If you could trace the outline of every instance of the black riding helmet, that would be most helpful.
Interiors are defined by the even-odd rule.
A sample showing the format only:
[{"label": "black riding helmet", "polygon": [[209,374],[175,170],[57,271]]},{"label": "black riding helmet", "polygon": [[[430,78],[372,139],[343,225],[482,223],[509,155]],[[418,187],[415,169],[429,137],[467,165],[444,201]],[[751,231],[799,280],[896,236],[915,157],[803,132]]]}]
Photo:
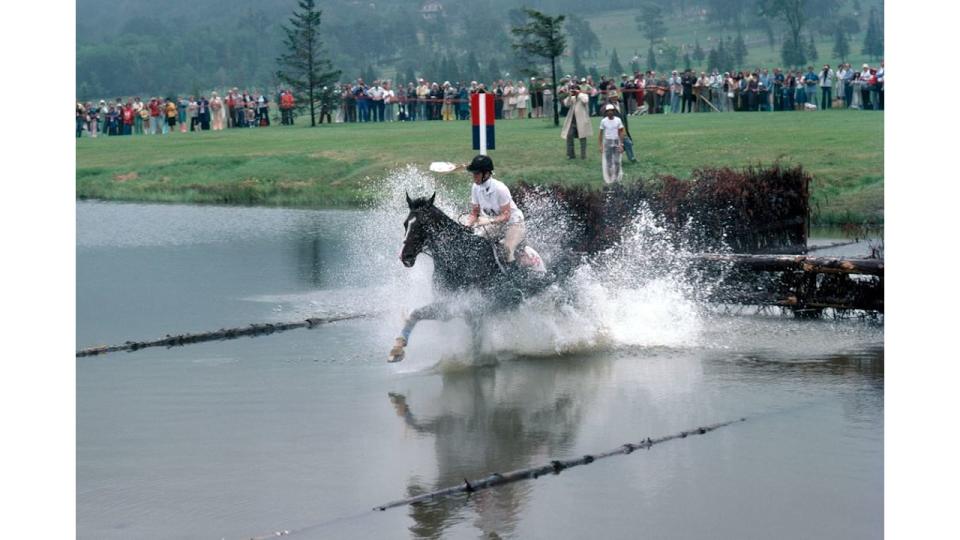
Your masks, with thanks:
[{"label": "black riding helmet", "polygon": [[494,169],[494,165],[493,161],[489,156],[483,155],[476,155],[467,167],[466,170],[471,173],[480,172],[492,172]]}]

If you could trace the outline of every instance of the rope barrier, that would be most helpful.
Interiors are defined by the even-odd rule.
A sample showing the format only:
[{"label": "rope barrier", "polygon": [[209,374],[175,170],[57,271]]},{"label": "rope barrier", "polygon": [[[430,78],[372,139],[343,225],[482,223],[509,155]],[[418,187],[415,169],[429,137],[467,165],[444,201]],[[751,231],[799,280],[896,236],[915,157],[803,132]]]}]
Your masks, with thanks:
[{"label": "rope barrier", "polygon": [[357,314],[319,318],[309,318],[302,321],[283,323],[270,323],[252,324],[246,327],[226,329],[221,329],[216,331],[172,336],[168,335],[163,338],[151,341],[142,341],[138,342],[128,341],[121,345],[95,347],[79,350],[76,354],[77,358],[104,354],[121,351],[136,351],[144,348],[165,346],[170,347],[213,341],[234,339],[245,336],[254,337],[301,328],[312,329],[329,323],[370,317],[374,315],[370,313]]},{"label": "rope barrier", "polygon": [[685,438],[691,435],[701,435],[738,422],[745,422],[746,418],[738,419],[701,427],[654,439],[648,438],[638,443],[626,443],[614,449],[598,454],[588,454],[581,457],[567,460],[552,460],[548,464],[502,473],[493,473],[486,477],[471,481],[464,478],[464,484],[450,487],[408,498],[387,503],[373,508],[376,511],[384,511],[391,508],[424,502],[432,499],[473,492],[519,481],[535,479],[547,474],[558,474],[564,470],[577,466],[590,464],[598,460],[621,454],[625,455],[640,449],[649,449],[654,446],[671,440]]}]

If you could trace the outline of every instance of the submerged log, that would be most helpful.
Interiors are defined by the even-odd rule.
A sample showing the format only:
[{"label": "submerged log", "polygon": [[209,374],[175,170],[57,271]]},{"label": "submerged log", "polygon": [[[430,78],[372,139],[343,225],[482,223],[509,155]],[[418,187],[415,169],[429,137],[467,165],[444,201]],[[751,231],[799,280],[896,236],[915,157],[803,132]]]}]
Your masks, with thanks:
[{"label": "submerged log", "polygon": [[700,260],[714,262],[729,263],[760,271],[801,271],[809,273],[825,273],[858,274],[883,276],[884,270],[884,263],[882,259],[857,258],[838,258],[797,255],[726,254],[708,254],[697,255]]},{"label": "submerged log", "polygon": [[213,341],[236,339],[242,337],[255,337],[302,328],[312,329],[319,326],[335,322],[370,317],[372,314],[363,313],[357,314],[319,318],[309,318],[302,321],[283,323],[272,323],[252,324],[247,327],[226,329],[208,332],[167,336],[158,340],[136,342],[129,341],[119,345],[93,347],[76,351],[76,358],[101,355],[113,352],[126,351],[131,352],[150,347],[171,347]]}]

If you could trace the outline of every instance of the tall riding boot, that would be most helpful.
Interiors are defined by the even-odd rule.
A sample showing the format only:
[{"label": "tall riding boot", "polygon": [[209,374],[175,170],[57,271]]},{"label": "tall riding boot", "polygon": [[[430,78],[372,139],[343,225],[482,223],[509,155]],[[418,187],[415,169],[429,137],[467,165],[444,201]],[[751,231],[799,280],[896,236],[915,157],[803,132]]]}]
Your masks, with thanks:
[{"label": "tall riding boot", "polygon": [[579,138],[580,144],[580,156],[582,160],[586,160],[586,155],[587,139],[585,138],[581,138],[580,140]]}]

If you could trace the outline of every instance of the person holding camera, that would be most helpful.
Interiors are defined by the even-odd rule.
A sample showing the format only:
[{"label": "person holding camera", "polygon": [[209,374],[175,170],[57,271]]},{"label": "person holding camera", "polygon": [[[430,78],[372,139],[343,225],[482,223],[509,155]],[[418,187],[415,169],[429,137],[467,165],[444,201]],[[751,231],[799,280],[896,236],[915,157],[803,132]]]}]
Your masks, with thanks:
[{"label": "person holding camera", "polygon": [[566,139],[567,159],[575,159],[574,144],[574,139],[579,139],[581,159],[586,160],[587,137],[592,136],[592,126],[589,115],[589,95],[580,91],[578,84],[571,84],[569,88],[569,95],[562,101],[568,110],[561,133],[561,138]]}]

